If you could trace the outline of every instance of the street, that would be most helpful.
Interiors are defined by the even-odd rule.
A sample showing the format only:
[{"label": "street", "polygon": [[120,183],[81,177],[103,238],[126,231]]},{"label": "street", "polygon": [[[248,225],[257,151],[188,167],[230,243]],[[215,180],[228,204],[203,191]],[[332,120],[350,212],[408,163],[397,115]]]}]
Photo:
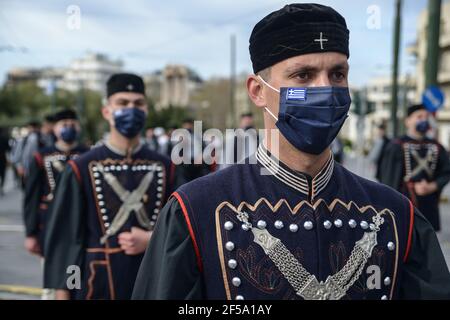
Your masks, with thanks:
[{"label": "street", "polygon": [[[23,246],[24,239],[21,208],[22,204],[22,192],[15,188],[13,183],[12,172],[8,171],[5,189],[5,195],[0,198],[0,255],[1,259],[0,268],[0,299],[39,299],[40,289],[42,282],[42,271],[40,258],[31,255],[26,252]],[[444,201],[441,206],[441,216],[443,229],[438,236],[448,265],[450,265],[450,202]],[[365,159],[358,159],[347,157],[346,162],[346,166],[353,171],[369,178],[372,176],[372,169]],[[450,198],[450,187],[447,186],[443,194],[444,199]]]}]

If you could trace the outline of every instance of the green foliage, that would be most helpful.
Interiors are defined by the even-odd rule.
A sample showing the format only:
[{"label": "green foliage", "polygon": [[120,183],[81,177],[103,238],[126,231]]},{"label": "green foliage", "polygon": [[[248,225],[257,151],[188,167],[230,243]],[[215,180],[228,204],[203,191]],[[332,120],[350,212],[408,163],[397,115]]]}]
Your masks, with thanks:
[{"label": "green foliage", "polygon": [[[32,81],[6,86],[0,90],[0,126],[7,127],[21,126],[25,124],[30,120],[38,120],[42,121],[45,116],[53,111],[63,108],[71,108],[77,111],[83,128],[83,138],[94,142],[101,138],[104,132],[108,131],[108,124],[103,118],[101,112],[102,102],[100,93],[86,89],[75,92],[59,89],[55,93],[54,97],[49,96]],[[147,120],[147,127],[154,127],[158,126],[169,128],[174,126],[179,127],[184,119],[189,116],[189,109],[173,106],[157,111],[155,109],[153,101],[149,100],[149,114]],[[57,109],[52,110],[52,103]]]},{"label": "green foliage", "polygon": [[172,105],[166,108],[160,110],[156,110],[153,102],[148,100],[149,109],[149,113],[147,119],[146,127],[162,127],[167,129],[173,127],[180,127],[184,119],[189,117],[189,110],[185,108],[173,106]]},{"label": "green foliage", "polygon": [[[30,120],[42,120],[48,114],[62,108],[73,108],[78,112],[84,131],[84,137],[94,141],[98,139],[107,128],[106,124],[102,119],[100,110],[101,106],[101,95],[95,91],[84,90],[77,92],[71,92],[66,90],[58,89],[53,97],[46,95],[44,91],[37,86],[35,82],[31,81],[3,87],[0,91],[0,126],[10,127],[23,125]],[[52,107],[52,103],[56,107],[53,111]]]}]

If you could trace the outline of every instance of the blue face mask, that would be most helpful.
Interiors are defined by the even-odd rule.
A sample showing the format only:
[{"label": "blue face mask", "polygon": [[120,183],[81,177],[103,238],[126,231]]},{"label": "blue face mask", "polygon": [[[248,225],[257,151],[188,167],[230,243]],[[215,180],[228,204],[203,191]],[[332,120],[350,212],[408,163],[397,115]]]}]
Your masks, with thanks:
[{"label": "blue face mask", "polygon": [[62,140],[67,143],[72,143],[77,140],[78,136],[78,131],[72,126],[66,126],[61,129],[60,134]]},{"label": "blue face mask", "polygon": [[430,124],[428,120],[421,120],[423,121],[418,121],[416,124],[416,131],[418,131],[420,133],[425,134],[430,128]]},{"label": "blue face mask", "polygon": [[284,87],[279,90],[275,89],[260,77],[261,80],[270,88],[280,93],[280,100],[279,113],[277,118],[267,107],[266,109],[269,113],[276,121],[276,125],[285,138],[296,148],[301,151],[311,154],[320,154],[329,146],[336,137],[348,116],[351,100],[348,87],[322,87],[288,88]]},{"label": "blue face mask", "polygon": [[140,109],[134,108],[124,108],[122,109],[116,110],[113,114],[115,126],[118,131],[124,136],[128,138],[133,138],[137,136],[143,128],[145,124],[146,118],[146,113]]}]

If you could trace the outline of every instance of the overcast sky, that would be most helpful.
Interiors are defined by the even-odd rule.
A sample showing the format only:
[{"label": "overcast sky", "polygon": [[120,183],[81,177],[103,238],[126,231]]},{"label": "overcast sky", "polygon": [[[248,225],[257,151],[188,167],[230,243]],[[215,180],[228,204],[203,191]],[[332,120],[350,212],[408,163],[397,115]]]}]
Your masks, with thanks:
[{"label": "overcast sky", "polygon": [[[151,72],[169,63],[187,64],[204,78],[229,75],[229,41],[231,33],[237,35],[237,71],[251,72],[248,48],[248,39],[254,25],[267,14],[290,2],[273,0],[133,0],[122,1],[104,0],[88,1],[38,0],[0,0],[0,83],[3,83],[7,71],[14,67],[39,67],[48,66],[63,67],[68,65],[72,59],[79,57],[89,51],[105,53],[113,59],[121,58],[124,62],[126,70],[141,73]],[[332,0],[316,2],[332,6],[346,18],[350,34],[350,83],[359,87],[375,76],[389,75],[392,58],[392,36],[394,21],[394,0]],[[413,61],[406,51],[406,47],[416,40],[418,15],[427,5],[427,0],[404,0],[401,49],[401,73],[414,72]],[[71,5],[77,5],[81,11],[81,28],[73,30],[67,27],[67,8]],[[380,28],[367,28],[367,22],[371,15],[367,11],[372,4],[380,8]]]}]

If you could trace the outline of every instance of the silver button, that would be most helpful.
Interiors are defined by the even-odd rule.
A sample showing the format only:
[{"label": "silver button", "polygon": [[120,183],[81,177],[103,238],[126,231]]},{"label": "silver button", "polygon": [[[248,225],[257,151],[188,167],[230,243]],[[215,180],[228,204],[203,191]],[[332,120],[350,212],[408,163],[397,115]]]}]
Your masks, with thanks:
[{"label": "silver button", "polygon": [[157,187],[157,191],[161,192],[162,191],[162,187]]},{"label": "silver button", "polygon": [[249,225],[248,225],[244,223],[245,224],[242,224],[241,228],[245,231],[251,230],[250,229]]},{"label": "silver button", "polygon": [[230,251],[234,250],[235,246],[233,242],[229,241],[225,244],[226,249],[229,251]]},{"label": "silver button", "polygon": [[159,209],[157,208],[155,208],[154,211],[154,213],[157,213],[155,214],[159,213]]},{"label": "silver button", "polygon": [[154,220],[158,219],[157,218],[157,215],[155,214],[154,216],[153,214],[151,218]]},{"label": "silver button", "polygon": [[101,181],[97,179],[95,181],[96,186],[97,185],[101,184]]},{"label": "silver button", "polygon": [[104,201],[99,201],[99,206],[104,206],[105,202],[104,204]]},{"label": "silver button", "polygon": [[116,166],[116,169],[117,171],[121,171],[122,167],[120,166]]},{"label": "silver button", "polygon": [[259,220],[257,223],[257,227],[260,229],[262,229],[266,228],[267,223],[263,220]]},{"label": "silver button", "polygon": [[381,300],[387,300],[388,299],[386,295],[383,295],[381,298]]},{"label": "silver button", "polygon": [[103,200],[103,195],[102,194],[98,194],[97,197],[97,198],[101,200],[102,198]]},{"label": "silver button", "polygon": [[361,228],[365,230],[369,227],[368,223],[365,221],[361,221],[360,224]]},{"label": "silver button", "polygon": [[157,180],[158,184],[162,184],[163,183],[163,179],[159,179]]},{"label": "silver button", "polygon": [[233,224],[231,221],[226,221],[224,224],[224,228],[228,231],[232,230],[234,225]]},{"label": "silver button", "polygon": [[241,295],[237,295],[235,299],[238,300],[244,300],[244,297]]},{"label": "silver button", "polygon": [[160,202],[159,200],[155,202],[156,207],[157,206],[160,206],[161,204],[161,200]]},{"label": "silver button", "polygon": [[150,225],[153,226],[155,225],[155,222],[154,221],[150,221]]},{"label": "silver button", "polygon": [[343,224],[342,220],[340,219],[336,219],[334,222],[334,224],[337,228],[341,228]]},{"label": "silver button", "polygon": [[348,223],[350,227],[351,228],[355,228],[357,225],[356,221],[354,219],[350,219]]},{"label": "silver button", "polygon": [[304,228],[307,230],[311,230],[313,227],[313,223],[310,221],[306,221],[304,224]]},{"label": "silver button", "polygon": [[128,165],[123,165],[122,168],[123,170],[127,170],[128,169]]},{"label": "silver button", "polygon": [[96,172],[92,175],[96,178],[97,178],[101,175],[97,172]]},{"label": "silver button", "polygon": [[108,216],[107,215],[103,215],[102,218],[104,221],[108,220]]},{"label": "silver button", "polygon": [[298,231],[298,225],[296,224],[291,224],[289,225],[289,229],[291,232],[295,232],[294,233]]},{"label": "silver button", "polygon": [[96,192],[101,192],[102,190],[102,188],[100,187],[96,187],[95,191],[96,189]]},{"label": "silver button", "polygon": [[158,199],[162,197],[162,193],[157,193],[157,197]]},{"label": "silver button", "polygon": [[283,222],[279,220],[276,220],[274,224],[275,228],[280,229],[282,229],[284,226]]},{"label": "silver button", "polygon": [[136,171],[136,167],[134,166],[132,166],[131,169],[132,171]]},{"label": "silver button", "polygon": [[106,209],[105,208],[101,208],[100,211],[103,215],[104,214],[106,213]]},{"label": "silver button", "polygon": [[395,244],[392,242],[388,242],[387,246],[388,250],[393,251],[395,248]]},{"label": "silver button", "polygon": [[237,265],[237,261],[235,259],[231,259],[228,261],[228,265],[231,269],[235,269]]},{"label": "silver button", "polygon": [[104,225],[107,229],[110,225],[109,223],[104,223]]},{"label": "silver button", "polygon": [[325,220],[323,224],[325,229],[330,229],[332,227],[332,223],[328,220]]},{"label": "silver button", "polygon": [[239,277],[235,277],[232,279],[232,283],[235,287],[239,287],[241,285],[241,281]]},{"label": "silver button", "polygon": [[384,280],[384,285],[389,286],[391,284],[391,280],[390,277],[386,277]]}]

